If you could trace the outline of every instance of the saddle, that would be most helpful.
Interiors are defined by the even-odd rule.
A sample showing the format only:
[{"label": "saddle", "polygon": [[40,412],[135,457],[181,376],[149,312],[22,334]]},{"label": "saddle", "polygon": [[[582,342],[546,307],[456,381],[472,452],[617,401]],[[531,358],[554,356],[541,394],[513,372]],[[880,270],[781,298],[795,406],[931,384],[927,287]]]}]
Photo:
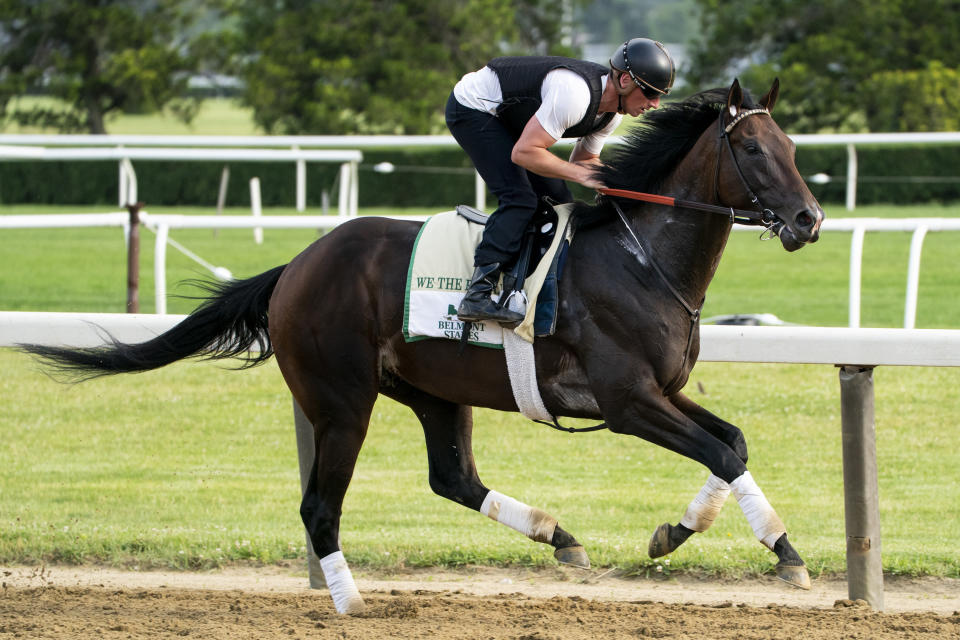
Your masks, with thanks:
[{"label": "saddle", "polygon": [[[541,201],[524,233],[521,251],[514,261],[504,267],[500,304],[504,304],[514,295],[522,293],[527,279],[539,267],[540,263],[550,250],[559,227],[560,217],[554,207],[558,204],[545,197]],[[552,335],[556,326],[558,303],[559,283],[570,242],[569,234],[562,241],[554,254],[536,298],[536,310],[534,318],[533,334],[538,337]],[[458,215],[476,224],[485,225],[490,216],[468,205],[460,204],[455,209]]]},{"label": "saddle", "polygon": [[572,232],[569,213],[573,205],[559,205],[556,209],[545,204],[534,218],[524,236],[523,248],[516,260],[505,267],[500,299],[526,317],[515,329],[506,329],[493,322],[464,323],[456,316],[456,310],[468,286],[473,268],[473,257],[488,217],[475,209],[462,205],[451,211],[431,216],[418,233],[407,276],[402,334],[407,342],[430,338],[466,339],[470,344],[503,349],[503,333],[512,333],[531,344],[536,336],[552,335],[556,325],[558,286]]}]

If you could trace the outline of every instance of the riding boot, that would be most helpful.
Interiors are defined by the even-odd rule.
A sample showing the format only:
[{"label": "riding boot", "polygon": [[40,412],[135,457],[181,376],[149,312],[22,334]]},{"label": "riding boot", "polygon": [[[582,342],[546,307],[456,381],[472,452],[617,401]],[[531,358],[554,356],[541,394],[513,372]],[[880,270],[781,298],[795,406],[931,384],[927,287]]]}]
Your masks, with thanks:
[{"label": "riding boot", "polygon": [[524,319],[524,315],[500,306],[492,300],[491,296],[498,282],[501,272],[501,263],[492,263],[476,267],[468,289],[457,310],[458,319],[465,322],[473,322],[491,320],[503,324],[515,324],[520,322]]}]

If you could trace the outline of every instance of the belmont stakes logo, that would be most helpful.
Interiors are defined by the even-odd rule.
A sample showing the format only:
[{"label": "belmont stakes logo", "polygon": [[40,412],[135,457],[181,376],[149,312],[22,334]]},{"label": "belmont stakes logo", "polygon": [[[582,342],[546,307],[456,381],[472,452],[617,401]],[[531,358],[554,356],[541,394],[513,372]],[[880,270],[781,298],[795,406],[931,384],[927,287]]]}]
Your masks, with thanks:
[{"label": "belmont stakes logo", "polygon": [[[465,323],[457,319],[456,308],[454,305],[450,304],[444,318],[438,321],[437,329],[442,332],[444,337],[458,340],[462,338],[463,328]],[[485,326],[483,322],[472,322],[467,340],[474,342],[479,342],[481,337],[481,333],[485,332]]]}]

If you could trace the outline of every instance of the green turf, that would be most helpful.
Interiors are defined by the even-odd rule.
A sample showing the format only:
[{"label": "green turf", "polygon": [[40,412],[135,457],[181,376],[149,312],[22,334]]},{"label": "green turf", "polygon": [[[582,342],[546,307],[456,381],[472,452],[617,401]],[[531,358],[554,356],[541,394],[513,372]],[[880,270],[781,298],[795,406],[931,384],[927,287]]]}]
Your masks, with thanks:
[{"label": "green turf", "polygon": [[[297,514],[299,485],[290,397],[273,363],[248,371],[229,371],[209,363],[181,363],[160,371],[69,386],[51,382],[25,355],[0,349],[0,393],[5,399],[0,456],[0,563],[51,561],[98,562],[135,566],[210,567],[243,560],[270,562],[303,557],[303,533]],[[708,475],[699,465],[637,439],[605,433],[572,435],[553,431],[513,415],[479,409],[475,415],[475,454],[481,476],[488,486],[549,511],[585,545],[595,565],[638,573],[683,570],[736,575],[770,571],[774,557],[758,543],[732,498],[710,532],[697,536],[670,557],[670,564],[646,559],[647,536],[663,521],[676,521]],[[752,472],[786,523],[792,539],[814,572],[843,572],[845,551],[838,380],[834,367],[705,363],[698,366],[688,389],[695,400],[743,427],[750,447]],[[550,565],[551,550],[430,492],[422,432],[409,410],[386,399],[379,400],[344,508],[342,539],[347,558],[366,567],[483,564]],[[960,370],[887,367],[876,370],[877,422],[884,566],[888,572],[960,577],[954,542],[960,534],[960,507],[955,499],[956,470],[960,465],[955,439],[955,405],[941,391],[960,384]]]},{"label": "green turf", "polygon": [[[201,108],[192,122],[188,125],[178,120],[168,112],[161,112],[150,114],[113,114],[108,117],[106,125],[108,134],[167,135],[261,135],[265,133],[254,124],[252,109],[242,106],[236,98],[210,98],[203,101]],[[28,96],[18,98],[16,103],[26,108],[36,104],[50,108],[63,103],[49,98]],[[1,132],[9,134],[59,133],[54,130],[38,128],[34,126],[22,127],[9,123]]]}]

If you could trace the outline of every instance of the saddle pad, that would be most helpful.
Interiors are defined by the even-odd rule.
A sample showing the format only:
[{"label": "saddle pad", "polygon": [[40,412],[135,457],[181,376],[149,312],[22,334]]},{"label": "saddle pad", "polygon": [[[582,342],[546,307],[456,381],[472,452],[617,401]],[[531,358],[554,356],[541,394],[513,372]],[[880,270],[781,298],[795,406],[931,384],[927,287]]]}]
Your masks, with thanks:
[{"label": "saddle pad", "polygon": [[[429,338],[460,339],[464,323],[457,318],[456,310],[469,284],[473,271],[473,254],[482,236],[483,226],[469,221],[453,211],[432,215],[421,228],[416,241],[408,270],[405,297],[403,332],[406,342]],[[555,208],[559,218],[558,229],[550,248],[534,272],[525,280],[524,293],[528,302],[525,319],[513,332],[528,342],[533,342],[534,332],[533,328],[537,295],[547,275],[554,256],[562,241],[570,238],[569,215],[572,205],[562,205]],[[476,345],[497,348],[503,348],[503,329],[497,322],[474,322],[471,327],[468,343]]]}]

